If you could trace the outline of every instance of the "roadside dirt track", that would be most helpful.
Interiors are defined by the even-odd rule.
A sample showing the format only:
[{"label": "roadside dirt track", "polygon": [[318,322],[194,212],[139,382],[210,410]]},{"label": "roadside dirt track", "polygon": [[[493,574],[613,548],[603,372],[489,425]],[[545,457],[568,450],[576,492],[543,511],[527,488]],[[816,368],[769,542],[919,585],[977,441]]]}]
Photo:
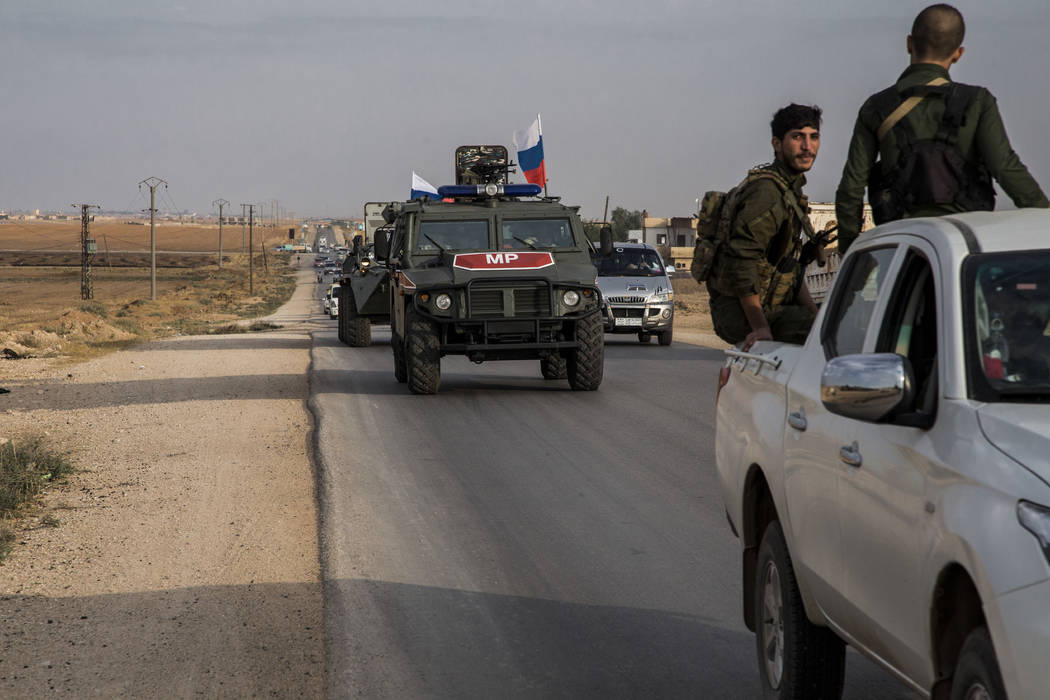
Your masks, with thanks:
[{"label": "roadside dirt track", "polygon": [[[168,339],[67,367],[40,360],[0,361],[0,385],[12,392],[0,396],[0,437],[45,432],[50,445],[69,452],[80,471],[45,497],[43,508],[27,523],[14,552],[0,567],[0,698],[32,698],[56,695],[75,697],[320,697],[323,693],[323,644],[314,482],[310,461],[311,419],[306,407],[310,336],[301,324],[274,332]],[[313,286],[305,284],[285,308],[303,319],[300,307]]]}]

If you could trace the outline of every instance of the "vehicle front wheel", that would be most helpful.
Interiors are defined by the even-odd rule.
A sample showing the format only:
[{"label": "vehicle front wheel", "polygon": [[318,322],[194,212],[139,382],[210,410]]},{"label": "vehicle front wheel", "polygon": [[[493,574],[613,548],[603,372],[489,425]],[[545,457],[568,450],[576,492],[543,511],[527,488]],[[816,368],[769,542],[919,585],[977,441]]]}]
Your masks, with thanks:
[{"label": "vehicle front wheel", "polygon": [[440,384],[440,342],[436,323],[420,316],[411,305],[406,311],[405,325],[406,329],[406,339],[405,337],[407,381],[410,391],[417,394],[436,394]]},{"label": "vehicle front wheel", "polygon": [[1005,700],[1007,696],[987,626],[981,626],[971,631],[964,642],[952,681],[950,700]]},{"label": "vehicle front wheel", "polygon": [[567,378],[567,366],[565,358],[557,354],[552,354],[540,359],[540,363],[541,373],[544,379],[551,380],[558,380]]},{"label": "vehicle front wheel", "polygon": [[[346,314],[340,314],[338,318],[337,327],[337,333],[339,341],[345,344],[349,344],[347,333]],[[339,304],[345,308],[346,303],[346,291],[341,289],[339,291]]]},{"label": "vehicle front wheel", "polygon": [[573,390],[592,391],[598,388],[603,378],[604,364],[604,332],[600,315],[595,313],[577,320],[576,333],[577,348],[571,351],[566,359],[568,381]]},{"label": "vehicle front wheel", "polygon": [[668,329],[670,330],[660,332],[658,335],[658,342],[660,346],[671,346],[673,339],[673,329]]},{"label": "vehicle front wheel", "polygon": [[638,338],[639,342],[644,344],[648,344],[651,340],[652,335],[648,332],[638,332]]},{"label": "vehicle front wheel", "polygon": [[828,629],[813,625],[807,618],[780,523],[774,520],[766,529],[759,548],[753,601],[756,624],[756,646],[764,698],[777,700],[820,698],[842,698],[845,662],[845,643]]},{"label": "vehicle front wheel", "polygon": [[358,315],[352,292],[348,290],[346,294],[346,306],[341,308],[340,317],[345,317],[347,343],[352,347],[366,347],[371,345],[371,324],[370,319]]}]

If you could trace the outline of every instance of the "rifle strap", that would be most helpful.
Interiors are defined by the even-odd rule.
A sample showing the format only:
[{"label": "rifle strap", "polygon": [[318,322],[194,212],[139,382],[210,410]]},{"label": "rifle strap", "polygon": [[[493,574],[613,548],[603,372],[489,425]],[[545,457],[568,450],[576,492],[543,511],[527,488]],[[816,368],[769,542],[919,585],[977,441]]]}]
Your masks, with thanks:
[{"label": "rifle strap", "polygon": [[[922,94],[912,96],[903,101],[882,123],[879,127],[876,133],[878,141],[881,142],[887,133],[916,106],[919,104],[926,95]],[[937,77],[925,84],[928,86],[940,86],[948,83],[949,81],[941,77]]]}]

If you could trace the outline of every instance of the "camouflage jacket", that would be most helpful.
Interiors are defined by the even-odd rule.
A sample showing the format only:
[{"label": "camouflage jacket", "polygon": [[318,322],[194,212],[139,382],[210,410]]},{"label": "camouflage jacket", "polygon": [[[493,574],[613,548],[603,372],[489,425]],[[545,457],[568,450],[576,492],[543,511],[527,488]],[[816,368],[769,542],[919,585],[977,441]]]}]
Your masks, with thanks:
[{"label": "camouflage jacket", "polygon": [[[786,201],[780,187],[771,179],[763,178],[747,183],[737,198],[728,239],[720,250],[708,282],[708,292],[717,295],[741,297],[759,294],[764,309],[795,304],[799,277],[803,272],[797,259],[810,222],[803,223]],[[773,170],[785,181],[794,193],[803,214],[808,213],[808,202],[802,190],[806,178],[775,161],[763,167]]]},{"label": "camouflage jacket", "polygon": [[[1048,207],[1048,200],[1010,145],[996,101],[988,90],[981,88],[976,98],[967,110],[964,121],[959,130],[957,146],[961,155],[967,160],[983,164],[1017,207]],[[862,224],[862,208],[869,174],[879,156],[884,173],[888,172],[897,162],[899,152],[892,129],[879,144],[876,132],[882,124],[871,97],[861,107],[856,121],[840,183],[836,193],[836,215],[839,228],[839,251],[844,252],[860,232]],[[943,97],[929,97],[924,99],[904,117],[919,138],[931,138],[939,127],[945,107]],[[949,72],[940,65],[919,63],[909,66],[894,85],[900,91],[927,83],[934,78],[949,79]],[[961,207],[951,204],[929,206],[917,211],[909,211],[907,216],[934,216],[959,212]]]}]

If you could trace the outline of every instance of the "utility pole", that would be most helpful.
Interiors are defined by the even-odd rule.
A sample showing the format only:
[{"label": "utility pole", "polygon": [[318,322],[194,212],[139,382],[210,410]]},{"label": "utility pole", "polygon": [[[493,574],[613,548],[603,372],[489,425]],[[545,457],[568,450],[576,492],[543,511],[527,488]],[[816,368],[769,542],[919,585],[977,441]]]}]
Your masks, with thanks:
[{"label": "utility pole", "polygon": [[240,206],[248,208],[248,231],[249,238],[248,242],[249,260],[249,295],[254,297],[253,274],[253,252],[252,248],[253,242],[253,215],[256,204],[243,204]]},{"label": "utility pole", "polygon": [[223,221],[223,206],[230,204],[230,202],[222,198],[212,201],[212,205],[218,205],[219,209],[219,236],[218,243],[219,247],[218,264],[220,270],[222,267],[222,245],[223,237],[222,239]]},{"label": "utility pole", "polygon": [[150,204],[150,293],[151,300],[156,300],[156,258],[155,235],[155,215],[156,211],[155,202],[155,190],[162,183],[167,190],[168,183],[161,179],[152,176],[139,183],[139,189],[144,183],[150,190],[151,195]]},{"label": "utility pole", "polygon": [[242,241],[241,252],[243,256],[245,249],[245,240],[246,232],[245,228],[246,216],[246,209],[247,205],[242,203],[242,215],[241,219],[242,227]]},{"label": "utility pole", "polygon": [[87,300],[93,298],[93,287],[91,273],[91,257],[98,251],[94,240],[88,238],[89,228],[89,209],[101,207],[97,205],[87,204],[74,204],[70,206],[80,207],[82,220],[81,241],[82,263],[81,294],[81,298]]}]

